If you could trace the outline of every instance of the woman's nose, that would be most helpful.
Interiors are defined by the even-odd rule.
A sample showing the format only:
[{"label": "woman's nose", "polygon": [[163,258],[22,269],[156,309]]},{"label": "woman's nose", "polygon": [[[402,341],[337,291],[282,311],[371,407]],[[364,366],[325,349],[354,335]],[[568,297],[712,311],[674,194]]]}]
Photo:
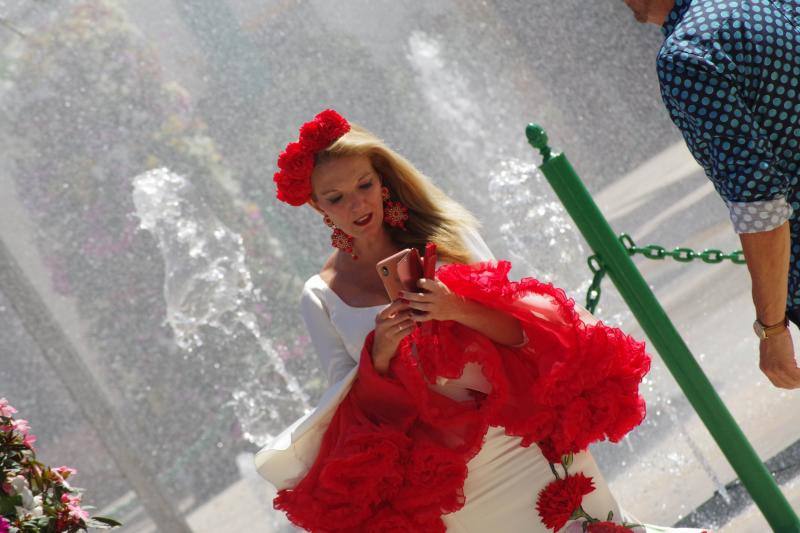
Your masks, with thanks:
[{"label": "woman's nose", "polygon": [[350,208],[353,213],[355,213],[360,210],[362,210],[365,204],[364,200],[358,195],[354,195],[351,200],[350,204]]}]

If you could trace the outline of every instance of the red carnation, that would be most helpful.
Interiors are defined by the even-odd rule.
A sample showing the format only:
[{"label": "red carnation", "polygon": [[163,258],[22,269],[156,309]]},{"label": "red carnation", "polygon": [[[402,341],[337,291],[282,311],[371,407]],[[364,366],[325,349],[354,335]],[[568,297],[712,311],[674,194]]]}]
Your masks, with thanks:
[{"label": "red carnation", "polygon": [[608,521],[596,522],[589,523],[586,529],[586,533],[633,533],[633,530],[627,527]]},{"label": "red carnation", "polygon": [[303,205],[311,196],[311,174],[314,166],[313,155],[299,143],[295,142],[289,144],[278,159],[278,166],[281,170],[273,176],[277,187],[277,198],[294,206]]},{"label": "red carnation", "polygon": [[293,206],[299,206],[307,202],[311,195],[311,186],[310,179],[300,179],[283,171],[274,174],[274,181],[277,186],[277,198],[282,201],[288,203]]},{"label": "red carnation", "polygon": [[318,113],[313,120],[306,123],[300,128],[300,143],[310,151],[315,152],[328,148],[335,141],[350,130],[350,125],[344,118],[331,108]]},{"label": "red carnation", "polygon": [[313,171],[315,153],[326,148],[339,138],[350,130],[350,125],[343,117],[333,110],[328,109],[316,115],[314,119],[301,126],[299,142],[290,143],[278,159],[279,172],[275,174],[274,179],[277,186],[277,199],[298,207],[308,201],[311,195],[311,175]]},{"label": "red carnation", "polygon": [[570,475],[563,479],[554,480],[538,493],[536,508],[545,526],[555,531],[560,530],[570,518],[575,510],[580,507],[584,495],[588,494],[595,489],[591,478],[581,473],[574,475]]},{"label": "red carnation", "polygon": [[312,154],[299,142],[294,142],[288,144],[285,150],[280,154],[277,164],[280,169],[294,175],[301,176],[310,175],[313,170],[314,163]]}]

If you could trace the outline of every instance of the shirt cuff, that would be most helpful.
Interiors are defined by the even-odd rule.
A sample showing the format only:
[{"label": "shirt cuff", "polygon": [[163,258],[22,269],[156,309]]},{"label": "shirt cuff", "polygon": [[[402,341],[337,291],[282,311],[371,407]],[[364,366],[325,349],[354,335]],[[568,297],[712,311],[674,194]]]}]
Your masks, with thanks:
[{"label": "shirt cuff", "polygon": [[731,220],[736,234],[764,232],[772,230],[780,226],[790,218],[793,213],[792,207],[783,196],[770,200],[746,202],[727,202]]}]

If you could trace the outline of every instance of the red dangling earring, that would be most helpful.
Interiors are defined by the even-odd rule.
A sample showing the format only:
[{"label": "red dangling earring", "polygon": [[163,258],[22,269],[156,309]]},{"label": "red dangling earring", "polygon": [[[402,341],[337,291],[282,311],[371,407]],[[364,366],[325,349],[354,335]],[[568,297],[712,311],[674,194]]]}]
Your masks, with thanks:
[{"label": "red dangling earring", "polygon": [[391,226],[405,230],[406,230],[405,223],[409,218],[408,208],[399,201],[391,201],[389,190],[385,185],[381,190],[384,203],[384,222]]},{"label": "red dangling earring", "polygon": [[336,248],[341,250],[346,253],[350,254],[354,260],[358,259],[357,255],[353,252],[354,246],[354,238],[335,226],[335,225],[327,214],[325,214],[323,219],[325,224],[334,230],[331,235],[331,245]]}]

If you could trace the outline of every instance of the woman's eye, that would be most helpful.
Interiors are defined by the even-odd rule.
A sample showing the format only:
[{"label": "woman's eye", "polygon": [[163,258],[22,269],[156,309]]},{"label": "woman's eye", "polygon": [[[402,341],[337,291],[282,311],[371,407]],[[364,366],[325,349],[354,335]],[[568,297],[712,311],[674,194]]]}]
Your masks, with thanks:
[{"label": "woman's eye", "polygon": [[328,199],[329,203],[334,204],[338,203],[341,199],[341,196],[337,197],[331,198]]},{"label": "woman's eye", "polygon": [[367,189],[371,187],[372,186],[372,182],[370,181],[358,186],[362,189]]}]

